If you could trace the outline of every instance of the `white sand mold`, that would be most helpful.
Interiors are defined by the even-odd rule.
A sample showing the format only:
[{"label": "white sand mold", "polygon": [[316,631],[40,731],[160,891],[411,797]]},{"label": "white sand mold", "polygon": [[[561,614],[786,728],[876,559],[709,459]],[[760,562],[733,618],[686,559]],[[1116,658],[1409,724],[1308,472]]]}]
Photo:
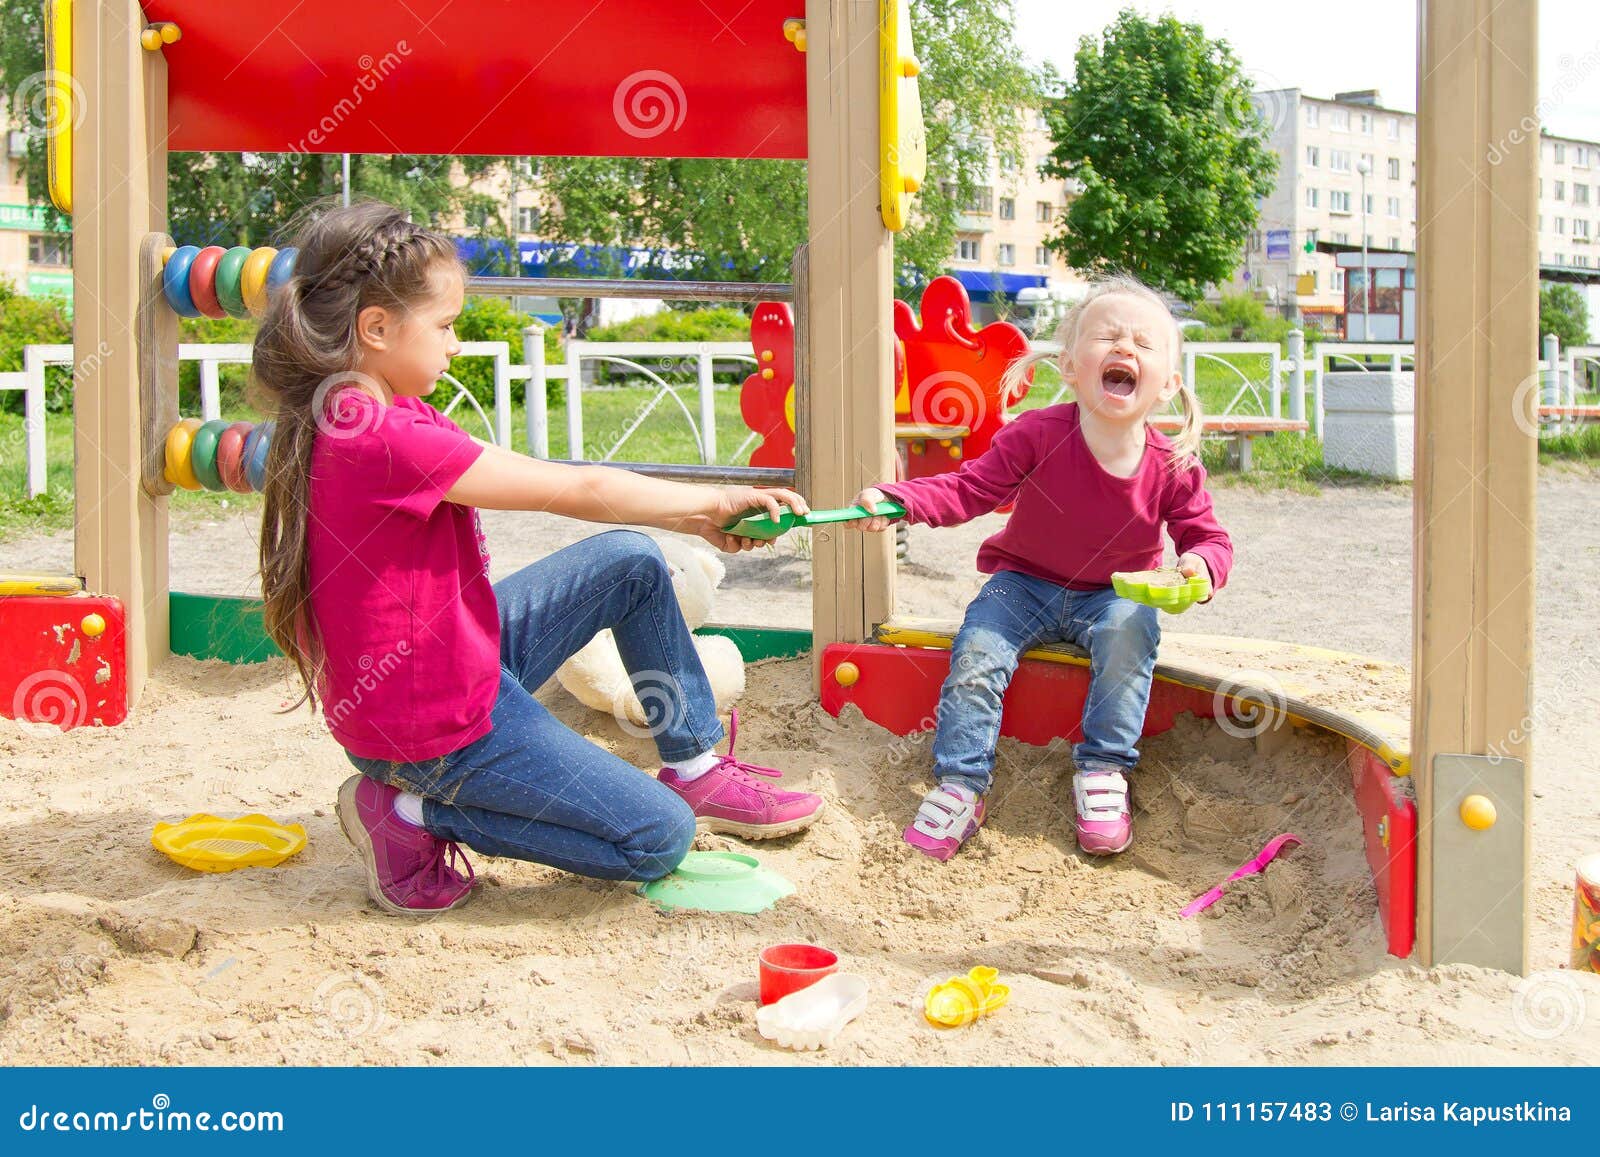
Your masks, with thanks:
[{"label": "white sand mold", "polygon": [[834,973],[811,985],[757,1010],[757,1024],[760,1035],[789,1049],[808,1050],[830,1047],[842,1029],[865,1009],[868,1001],[868,986],[865,979],[856,975]]}]

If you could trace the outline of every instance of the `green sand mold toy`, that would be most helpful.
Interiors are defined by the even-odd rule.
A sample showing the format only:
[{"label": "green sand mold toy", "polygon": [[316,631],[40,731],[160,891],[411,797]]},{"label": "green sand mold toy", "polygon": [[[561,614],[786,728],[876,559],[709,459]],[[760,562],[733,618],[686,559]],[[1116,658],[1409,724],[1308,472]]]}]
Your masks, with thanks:
[{"label": "green sand mold toy", "polygon": [[896,502],[886,500],[877,504],[870,510],[862,505],[826,510],[815,510],[803,516],[785,508],[777,519],[766,513],[749,516],[723,529],[728,534],[764,541],[775,540],[796,527],[812,527],[867,518],[877,514],[898,519],[906,514],[904,506]]},{"label": "green sand mold toy", "polygon": [[1113,587],[1118,596],[1174,614],[1181,613],[1197,602],[1203,601],[1212,595],[1211,581],[1203,576],[1184,577],[1176,568],[1161,568],[1154,570],[1113,573],[1112,578]]},{"label": "green sand mold toy", "polygon": [[794,885],[778,873],[762,866],[756,858],[745,854],[726,852],[689,852],[676,869],[665,877],[642,885],[639,890],[647,900],[666,911],[686,909],[714,912],[760,913],[795,891]]}]

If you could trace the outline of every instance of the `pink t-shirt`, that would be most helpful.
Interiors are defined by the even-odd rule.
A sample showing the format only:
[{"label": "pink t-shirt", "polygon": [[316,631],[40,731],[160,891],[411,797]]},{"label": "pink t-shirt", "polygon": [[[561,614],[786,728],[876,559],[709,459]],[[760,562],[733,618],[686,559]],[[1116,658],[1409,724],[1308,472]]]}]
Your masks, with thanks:
[{"label": "pink t-shirt", "polygon": [[976,561],[980,572],[1018,571],[1077,591],[1110,586],[1112,573],[1158,567],[1163,556],[1162,530],[1171,536],[1178,553],[1193,552],[1205,559],[1217,591],[1225,585],[1234,558],[1231,539],[1215,518],[1203,468],[1197,462],[1173,470],[1170,439],[1146,426],[1146,448],[1138,470],[1128,479],[1112,475],[1099,464],[1082,435],[1076,402],[1027,411],[1002,428],[983,455],[963,463],[959,471],[878,487],[907,507],[908,521],[936,526],[958,525],[1013,501],[1016,505],[1004,528],[982,544]]},{"label": "pink t-shirt", "polygon": [[359,390],[346,390],[336,400],[339,421],[317,434],[312,456],[308,548],[311,613],[326,652],[325,675],[319,690],[330,731],[354,755],[411,763],[451,753],[488,733],[499,680],[499,624],[486,547],[476,509],[444,500],[444,494],[483,452],[461,429],[419,398],[399,398],[387,406]]}]

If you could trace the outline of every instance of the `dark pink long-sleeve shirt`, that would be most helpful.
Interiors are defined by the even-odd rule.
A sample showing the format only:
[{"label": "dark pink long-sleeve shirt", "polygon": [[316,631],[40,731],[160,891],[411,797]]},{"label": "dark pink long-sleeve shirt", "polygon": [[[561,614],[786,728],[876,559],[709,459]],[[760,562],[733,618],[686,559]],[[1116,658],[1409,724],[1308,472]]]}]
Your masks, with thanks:
[{"label": "dark pink long-sleeve shirt", "polygon": [[1203,468],[1197,463],[1175,469],[1170,466],[1172,442],[1158,430],[1146,427],[1146,450],[1137,473],[1128,478],[1115,477],[1102,467],[1084,440],[1076,402],[1026,412],[1000,430],[986,453],[963,464],[958,472],[878,486],[906,507],[909,521],[934,526],[958,525],[1010,502],[1016,505],[1005,527],[982,544],[976,561],[980,572],[1017,571],[1077,590],[1110,586],[1112,573],[1159,567],[1163,556],[1163,526],[1181,554],[1191,551],[1206,560],[1216,590],[1225,585],[1233,558],[1231,539],[1215,518]]}]

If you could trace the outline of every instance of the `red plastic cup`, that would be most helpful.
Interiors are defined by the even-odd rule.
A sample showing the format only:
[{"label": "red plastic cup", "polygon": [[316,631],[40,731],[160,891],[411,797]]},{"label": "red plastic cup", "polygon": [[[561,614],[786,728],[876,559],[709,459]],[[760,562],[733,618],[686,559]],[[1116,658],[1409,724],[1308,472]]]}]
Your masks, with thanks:
[{"label": "red plastic cup", "polygon": [[802,944],[788,944],[768,947],[759,953],[759,1003],[763,1006],[773,1003],[794,992],[799,991],[837,971],[839,960],[835,952],[812,945]]}]

